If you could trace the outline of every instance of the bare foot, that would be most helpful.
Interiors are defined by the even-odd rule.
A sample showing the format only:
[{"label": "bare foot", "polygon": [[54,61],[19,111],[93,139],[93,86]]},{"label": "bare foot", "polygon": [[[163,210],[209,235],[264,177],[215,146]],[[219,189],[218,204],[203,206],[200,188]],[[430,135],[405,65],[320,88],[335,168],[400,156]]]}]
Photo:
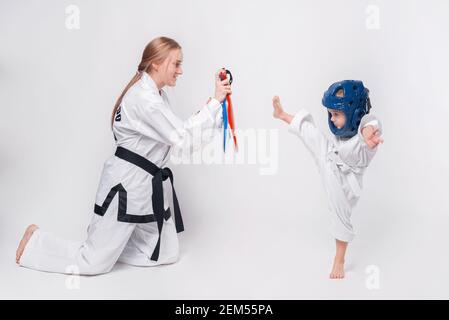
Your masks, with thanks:
[{"label": "bare foot", "polygon": [[342,279],[345,277],[344,268],[344,261],[336,260],[334,260],[334,262],[330,276],[331,279]]},{"label": "bare foot", "polygon": [[273,117],[277,119],[279,119],[289,124],[291,123],[293,119],[293,115],[290,114],[284,111],[280,101],[280,99],[278,96],[274,96],[272,101],[274,110],[273,111]]},{"label": "bare foot", "polygon": [[273,116],[274,118],[279,119],[281,118],[283,113],[283,109],[281,103],[280,104],[280,99],[278,96],[274,96],[273,99],[273,109],[274,107]]},{"label": "bare foot", "polygon": [[38,226],[34,224],[32,224],[28,226],[20,242],[16,252],[16,263],[19,264],[20,260],[21,257],[26,246],[34,231],[38,229]]}]

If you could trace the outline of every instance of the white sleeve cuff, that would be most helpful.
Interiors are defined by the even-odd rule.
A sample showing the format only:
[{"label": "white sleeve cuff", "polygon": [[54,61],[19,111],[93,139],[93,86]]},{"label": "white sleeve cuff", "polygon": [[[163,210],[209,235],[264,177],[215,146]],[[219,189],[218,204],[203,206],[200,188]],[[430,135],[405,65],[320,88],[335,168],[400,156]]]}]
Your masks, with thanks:
[{"label": "white sleeve cuff", "polygon": [[289,126],[289,131],[293,133],[299,133],[300,129],[300,127],[305,118],[310,117],[310,113],[306,110],[304,109],[302,109],[296,113],[291,122]]},{"label": "white sleeve cuff", "polygon": [[217,99],[213,98],[211,98],[203,109],[210,121],[212,121],[217,127],[221,127],[223,124],[222,109],[222,105]]},{"label": "white sleeve cuff", "polygon": [[363,136],[361,132],[363,128],[369,125],[371,125],[375,127],[380,130],[379,131],[380,135],[382,135],[382,125],[380,121],[372,114],[366,114],[362,119],[358,129],[358,134],[361,139],[364,140]]},{"label": "white sleeve cuff", "polygon": [[363,128],[369,125],[377,127],[380,125],[378,125],[379,123],[377,119],[373,119],[375,120],[372,120],[368,122],[363,125]]},{"label": "white sleeve cuff", "polygon": [[217,99],[213,98],[211,98],[209,102],[207,104],[209,108],[212,112],[216,112],[218,110],[216,109],[221,109],[221,104]]}]

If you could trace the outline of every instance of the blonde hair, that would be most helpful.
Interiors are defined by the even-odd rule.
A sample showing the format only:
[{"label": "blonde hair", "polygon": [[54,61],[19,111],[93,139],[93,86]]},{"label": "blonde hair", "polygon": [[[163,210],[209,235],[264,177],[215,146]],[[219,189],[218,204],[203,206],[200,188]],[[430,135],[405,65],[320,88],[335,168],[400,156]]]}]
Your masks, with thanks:
[{"label": "blonde hair", "polygon": [[111,128],[112,128],[117,110],[119,107],[125,94],[141,77],[142,72],[146,72],[148,73],[152,70],[153,66],[151,65],[162,63],[168,56],[171,50],[177,49],[181,49],[181,46],[174,40],[170,38],[166,37],[158,37],[149,42],[145,48],[143,52],[141,61],[139,65],[136,73],[122,92],[117,100],[113,109],[111,120]]}]

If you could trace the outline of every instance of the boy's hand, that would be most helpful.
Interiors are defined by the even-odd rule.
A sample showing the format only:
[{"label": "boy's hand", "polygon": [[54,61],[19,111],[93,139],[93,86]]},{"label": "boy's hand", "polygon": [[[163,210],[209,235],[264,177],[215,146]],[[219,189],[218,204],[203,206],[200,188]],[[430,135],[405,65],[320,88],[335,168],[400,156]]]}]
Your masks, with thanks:
[{"label": "boy's hand", "polygon": [[380,133],[379,129],[371,125],[367,125],[369,126],[364,127],[361,132],[365,142],[368,146],[371,150],[372,149],[378,146],[379,144],[384,142],[384,140],[380,137]]}]

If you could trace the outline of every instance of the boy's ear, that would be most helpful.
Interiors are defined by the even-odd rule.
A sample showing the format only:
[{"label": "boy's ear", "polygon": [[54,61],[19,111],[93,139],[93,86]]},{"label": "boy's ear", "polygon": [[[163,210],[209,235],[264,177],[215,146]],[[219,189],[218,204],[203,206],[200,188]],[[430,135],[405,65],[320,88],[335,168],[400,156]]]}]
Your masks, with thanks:
[{"label": "boy's ear", "polygon": [[335,96],[340,97],[344,97],[344,90],[343,89],[339,89],[336,93]]}]

